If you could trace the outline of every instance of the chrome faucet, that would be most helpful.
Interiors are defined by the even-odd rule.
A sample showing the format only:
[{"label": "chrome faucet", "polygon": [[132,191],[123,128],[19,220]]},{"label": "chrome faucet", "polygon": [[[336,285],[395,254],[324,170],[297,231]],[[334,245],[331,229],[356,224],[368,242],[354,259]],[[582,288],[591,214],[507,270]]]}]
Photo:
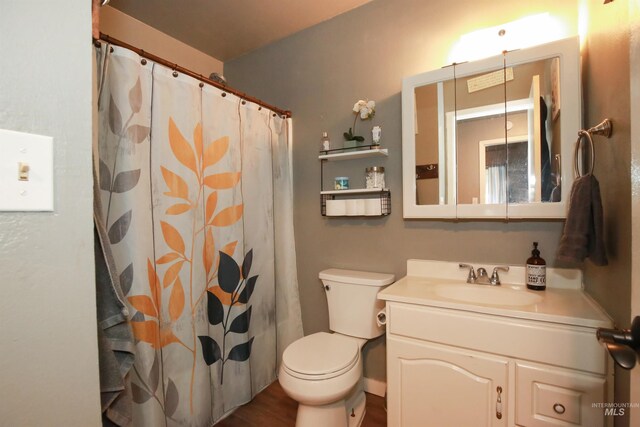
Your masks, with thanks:
[{"label": "chrome faucet", "polygon": [[494,267],[491,277],[488,276],[487,270],[483,267],[478,267],[477,272],[471,264],[460,263],[459,266],[461,268],[468,268],[469,270],[467,278],[467,283],[474,284],[487,284],[497,286],[501,284],[498,272],[500,270],[505,271],[509,271],[509,266],[498,266]]},{"label": "chrome faucet", "polygon": [[477,276],[473,266],[469,264],[460,263],[458,268],[467,268],[469,269],[468,276],[466,282],[471,284],[476,282],[477,278]]},{"label": "chrome faucet", "polygon": [[491,285],[499,285],[501,284],[500,279],[498,274],[498,270],[501,270],[506,272],[509,271],[509,266],[495,266],[493,270],[492,275],[489,281]]}]

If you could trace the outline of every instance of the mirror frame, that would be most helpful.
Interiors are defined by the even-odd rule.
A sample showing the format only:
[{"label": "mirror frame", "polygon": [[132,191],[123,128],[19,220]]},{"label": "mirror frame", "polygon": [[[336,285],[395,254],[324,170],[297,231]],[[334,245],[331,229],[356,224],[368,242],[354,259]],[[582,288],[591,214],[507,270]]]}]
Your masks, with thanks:
[{"label": "mirror frame", "polygon": [[[447,67],[404,78],[402,85],[402,153],[403,175],[403,218],[441,218],[445,219],[466,218],[491,219],[521,219],[528,218],[565,219],[570,191],[573,181],[573,149],[582,121],[582,108],[579,37],[575,36],[536,46],[507,53],[507,66],[513,67],[525,63],[560,57],[560,84],[562,95],[560,100],[561,140],[561,202],[506,203],[503,205],[457,204],[457,195],[453,196],[450,203],[438,205],[417,205],[416,200],[416,178],[415,167],[416,163],[415,134],[415,89],[421,86],[436,83],[453,77],[452,67]],[[482,60],[456,65],[456,77],[463,77],[503,69],[503,57],[501,55]],[[448,166],[457,162],[447,161]],[[455,181],[457,171],[453,171]],[[448,169],[445,173],[452,174]]]}]

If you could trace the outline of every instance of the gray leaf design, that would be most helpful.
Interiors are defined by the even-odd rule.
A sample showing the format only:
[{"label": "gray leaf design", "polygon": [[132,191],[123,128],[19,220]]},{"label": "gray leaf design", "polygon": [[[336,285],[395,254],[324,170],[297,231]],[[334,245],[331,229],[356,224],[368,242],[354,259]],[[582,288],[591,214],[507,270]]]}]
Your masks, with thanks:
[{"label": "gray leaf design", "polygon": [[133,282],[134,272],[133,263],[131,263],[123,270],[119,277],[120,281],[120,284],[123,294],[126,295],[128,294],[131,288]]},{"label": "gray leaf design", "polygon": [[165,415],[171,418],[178,406],[179,400],[179,394],[177,388],[172,380],[169,377],[165,397]]},{"label": "gray leaf design", "polygon": [[160,372],[158,353],[156,352],[154,356],[154,360],[151,369],[149,373],[149,387],[151,391],[155,392],[159,384]]},{"label": "gray leaf design", "polygon": [[249,307],[249,309],[239,315],[233,320],[229,329],[230,332],[239,333],[245,333],[248,331],[250,322],[251,316],[252,307]]},{"label": "gray leaf design", "polygon": [[215,340],[208,336],[198,336],[202,346],[202,352],[205,363],[209,366],[221,359],[221,350],[218,344]]},{"label": "gray leaf design", "polygon": [[132,382],[131,384],[132,390],[132,397],[134,402],[140,404],[141,404],[145,402],[151,398],[151,395],[146,391],[142,388],[136,384]]},{"label": "gray leaf design", "polygon": [[131,322],[144,322],[145,320],[144,314],[138,311],[131,317]]},{"label": "gray leaf design", "polygon": [[121,241],[124,237],[128,231],[131,222],[132,210],[129,210],[114,222],[111,226],[108,232],[108,236],[111,244],[115,244]]},{"label": "gray leaf design", "polygon": [[130,190],[136,186],[139,180],[140,174],[140,168],[135,170],[125,171],[118,174],[115,179],[113,190],[116,193],[122,193],[126,192]]},{"label": "gray leaf design", "polygon": [[111,173],[109,168],[100,158],[99,165],[99,171],[100,189],[107,191],[111,191],[110,187],[111,185]]},{"label": "gray leaf design", "polygon": [[109,105],[109,126],[112,132],[116,135],[120,135],[122,131],[122,116],[111,94]]},{"label": "gray leaf design", "polygon": [[254,338],[253,336],[249,341],[235,346],[230,350],[229,354],[227,359],[242,362],[247,360],[250,356],[251,352],[251,348]]},{"label": "gray leaf design", "polygon": [[140,144],[149,136],[150,132],[150,127],[135,124],[127,127],[127,138],[132,142],[136,144]]},{"label": "gray leaf design", "polygon": [[142,94],[140,80],[138,76],[136,83],[129,92],[129,100],[131,108],[134,113],[138,113],[140,111],[142,103]]}]

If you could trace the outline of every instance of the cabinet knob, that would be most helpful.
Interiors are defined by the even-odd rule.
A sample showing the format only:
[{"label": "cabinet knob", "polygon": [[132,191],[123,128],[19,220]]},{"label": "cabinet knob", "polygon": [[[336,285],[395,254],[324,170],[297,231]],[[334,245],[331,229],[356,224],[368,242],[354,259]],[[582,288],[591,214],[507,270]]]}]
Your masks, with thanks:
[{"label": "cabinet knob", "polygon": [[558,414],[564,414],[566,410],[565,406],[559,403],[555,403],[553,406],[553,410]]}]

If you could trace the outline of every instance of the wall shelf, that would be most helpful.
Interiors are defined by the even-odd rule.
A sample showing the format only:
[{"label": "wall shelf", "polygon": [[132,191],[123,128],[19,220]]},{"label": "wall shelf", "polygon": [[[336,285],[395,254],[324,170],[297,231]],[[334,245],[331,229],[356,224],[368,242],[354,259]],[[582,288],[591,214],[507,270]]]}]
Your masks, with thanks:
[{"label": "wall shelf", "polygon": [[324,176],[324,163],[329,161],[352,160],[371,157],[388,157],[388,150],[377,145],[371,145],[355,148],[321,151],[318,158],[321,162],[321,189],[320,193],[321,205],[321,215],[331,217],[349,217],[358,216],[362,217],[385,216],[391,214],[391,198],[389,189],[375,188],[362,188],[342,190],[324,190],[323,186]]},{"label": "wall shelf", "polygon": [[320,160],[338,161],[339,160],[350,160],[368,157],[384,157],[388,156],[388,149],[380,148],[379,146],[375,146],[379,148],[361,149],[348,149],[353,151],[348,151],[332,152],[337,150],[322,151],[319,157]]},{"label": "wall shelf", "polygon": [[328,217],[359,216],[385,216],[391,214],[391,198],[389,189],[359,189],[357,190],[345,190],[325,191],[321,192],[321,214]]},{"label": "wall shelf", "polygon": [[384,192],[388,192],[388,189],[374,188],[366,189],[368,188],[363,188],[359,189],[337,190],[324,190],[319,194],[326,195],[345,195],[366,194],[374,194]]}]

